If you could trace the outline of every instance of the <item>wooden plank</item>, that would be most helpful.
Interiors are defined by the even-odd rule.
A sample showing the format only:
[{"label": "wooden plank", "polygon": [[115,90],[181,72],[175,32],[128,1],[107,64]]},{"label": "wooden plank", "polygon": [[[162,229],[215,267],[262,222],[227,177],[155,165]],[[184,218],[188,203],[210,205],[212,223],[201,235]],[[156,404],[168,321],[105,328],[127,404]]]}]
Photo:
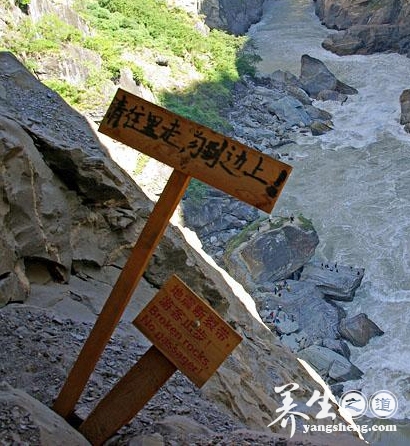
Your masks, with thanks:
[{"label": "wooden plank", "polygon": [[193,382],[200,387],[207,381],[231,352],[242,340],[241,336],[228,324],[205,302],[174,274],[136,318],[133,323],[153,344]]},{"label": "wooden plank", "polygon": [[159,390],[172,375],[176,370],[175,365],[171,362],[153,345],[145,354],[113,388],[99,403],[84,422],[80,426],[79,431],[95,446],[103,443],[125,424],[130,421]]},{"label": "wooden plank", "polygon": [[138,239],[125,266],[124,267],[74,365],[63,387],[54,404],[53,409],[63,417],[66,418],[70,416],[98,360],[118,323],[151,257],[163,234],[173,213],[182,197],[189,183],[190,177],[181,172],[174,170]]},{"label": "wooden plank", "polygon": [[291,171],[292,167],[286,164],[190,120],[184,118],[119,88],[100,126],[99,131],[154,158],[264,211],[270,213]]}]

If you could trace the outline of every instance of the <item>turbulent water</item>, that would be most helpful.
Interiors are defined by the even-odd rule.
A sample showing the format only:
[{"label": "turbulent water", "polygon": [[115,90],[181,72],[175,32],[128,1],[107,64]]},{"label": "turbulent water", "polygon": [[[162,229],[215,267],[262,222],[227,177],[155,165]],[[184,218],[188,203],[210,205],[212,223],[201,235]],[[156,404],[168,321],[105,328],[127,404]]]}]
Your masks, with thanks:
[{"label": "turbulent water", "polygon": [[316,102],[316,106],[327,110],[333,114],[334,130],[321,137],[300,136],[291,161],[294,169],[274,211],[278,213],[301,213],[312,220],[321,240],[316,255],[318,259],[366,268],[365,277],[352,303],[344,305],[350,316],[363,311],[385,331],[385,335],[374,339],[364,348],[352,348],[352,361],[365,372],[362,380],[348,383],[347,388],[361,390],[368,398],[375,392],[382,389],[392,391],[399,398],[398,418],[410,418],[410,330],[408,322],[410,313],[410,135],[405,133],[399,124],[400,110],[399,96],[404,89],[410,88],[410,59],[396,54],[380,54],[368,56],[337,56],[323,49],[320,42],[332,32],[321,25],[314,13],[312,0],[276,0],[268,4],[263,20],[251,28],[249,34],[254,40],[262,59],[259,68],[260,74],[268,74],[278,69],[289,71],[299,77],[301,56],[307,54],[321,60],[338,79],[359,90],[359,95],[351,96],[344,105],[334,102]]}]

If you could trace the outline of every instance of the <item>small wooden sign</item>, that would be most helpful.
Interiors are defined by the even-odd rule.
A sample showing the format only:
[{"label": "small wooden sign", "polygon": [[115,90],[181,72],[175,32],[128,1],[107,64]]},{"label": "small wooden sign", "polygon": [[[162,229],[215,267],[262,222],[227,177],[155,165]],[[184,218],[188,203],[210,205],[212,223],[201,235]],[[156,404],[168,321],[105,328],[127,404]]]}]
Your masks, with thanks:
[{"label": "small wooden sign", "polygon": [[178,369],[182,372],[195,384],[200,387],[207,381],[242,339],[217,313],[176,276],[174,274],[132,323],[154,344],[98,404],[78,429],[95,446],[102,444],[120,428],[132,419],[159,390],[174,373]]},{"label": "small wooden sign", "polygon": [[242,340],[241,336],[228,324],[206,303],[174,274],[136,318],[133,323],[165,356],[195,384],[200,387],[209,379],[225,359]]},{"label": "small wooden sign", "polygon": [[99,131],[190,176],[200,180],[264,211],[270,213],[290,173],[292,168],[288,165],[199,124],[171,112],[119,88],[100,126]]}]

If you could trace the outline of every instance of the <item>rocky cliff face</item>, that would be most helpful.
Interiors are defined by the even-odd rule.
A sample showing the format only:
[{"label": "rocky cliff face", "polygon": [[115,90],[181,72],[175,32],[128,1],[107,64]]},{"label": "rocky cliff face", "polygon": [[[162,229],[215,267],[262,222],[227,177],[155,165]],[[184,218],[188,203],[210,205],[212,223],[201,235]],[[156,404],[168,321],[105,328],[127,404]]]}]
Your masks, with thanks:
[{"label": "rocky cliff face", "polygon": [[[41,84],[9,53],[0,53],[0,133],[0,153],[1,163],[0,182],[1,268],[0,275],[1,305],[29,300],[31,304],[53,308],[55,312],[71,310],[70,317],[82,320],[95,318],[149,213],[151,204],[129,176],[113,161],[87,121],[63,102],[56,94]],[[205,253],[199,253],[187,243],[184,235],[176,227],[170,227],[145,274],[145,283],[131,306],[133,316],[172,273],[176,273],[200,295],[205,297],[243,336],[244,341],[204,389],[205,394],[228,407],[249,426],[264,428],[271,420],[280,398],[273,390],[274,386],[297,380],[303,389],[302,395],[311,390],[311,383],[291,353],[279,344],[273,333],[262,324],[252,300],[241,287],[204,259]],[[1,379],[8,379],[3,368]]]},{"label": "rocky cliff face", "polygon": [[355,54],[369,54],[377,52],[392,51],[410,56],[410,39],[409,35],[410,23],[410,0],[397,0],[393,1],[387,0],[363,2],[359,2],[352,0],[316,0],[316,13],[324,24],[330,28],[343,30],[343,32],[331,35],[324,41],[323,47],[340,55]]},{"label": "rocky cliff face", "polygon": [[250,25],[259,21],[263,12],[263,5],[266,0],[250,0],[246,1],[230,0],[166,0],[169,4],[181,7],[191,12],[203,14],[205,17],[205,23],[211,28],[221,29],[232,33],[238,35],[244,34],[249,29]]},{"label": "rocky cliff face", "polygon": [[249,29],[250,25],[259,21],[262,15],[264,0],[250,0],[246,1],[230,0],[199,0],[199,12],[205,15],[205,23],[210,27],[225,30],[238,35],[244,34]]}]

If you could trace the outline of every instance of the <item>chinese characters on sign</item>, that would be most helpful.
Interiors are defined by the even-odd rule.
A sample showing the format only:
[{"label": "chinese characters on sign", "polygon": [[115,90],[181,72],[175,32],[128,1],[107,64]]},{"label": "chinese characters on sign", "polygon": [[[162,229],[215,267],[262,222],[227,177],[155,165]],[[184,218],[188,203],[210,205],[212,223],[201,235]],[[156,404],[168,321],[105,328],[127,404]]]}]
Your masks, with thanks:
[{"label": "chinese characters on sign", "polygon": [[191,290],[176,276],[172,276],[151,302],[142,310],[133,323],[165,356],[193,382],[200,387],[209,379],[226,357],[241,342],[241,336],[228,324],[208,305]]},{"label": "chinese characters on sign", "polygon": [[99,131],[189,175],[222,190],[239,199],[267,212],[271,211],[291,171],[290,166],[218,133],[120,89],[119,89],[100,127]]}]

